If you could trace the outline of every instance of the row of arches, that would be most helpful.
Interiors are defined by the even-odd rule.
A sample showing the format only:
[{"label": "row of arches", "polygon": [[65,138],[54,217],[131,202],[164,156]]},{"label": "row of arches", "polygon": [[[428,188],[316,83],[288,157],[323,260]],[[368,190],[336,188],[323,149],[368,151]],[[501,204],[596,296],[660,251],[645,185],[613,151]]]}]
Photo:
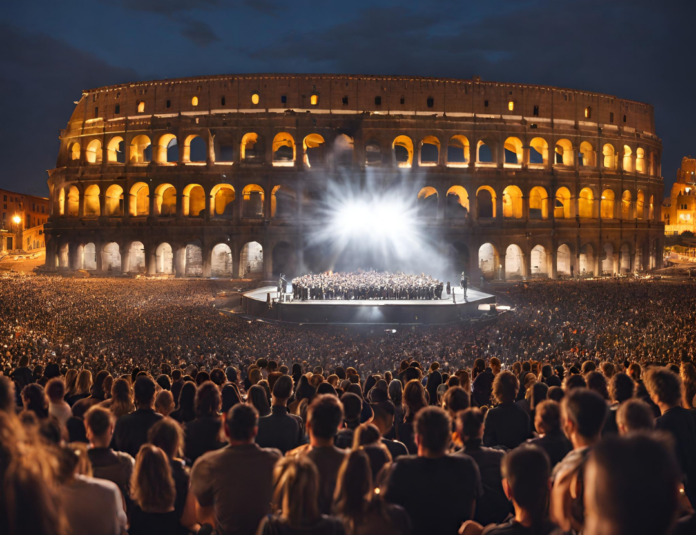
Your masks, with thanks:
[{"label": "row of arches", "polygon": [[[175,186],[169,183],[160,184],[152,190],[152,199],[150,186],[143,182],[138,182],[125,191],[120,184],[111,184],[103,192],[99,185],[93,184],[86,187],[80,204],[80,192],[77,186],[65,186],[58,191],[58,215],[67,217],[92,216],[120,217],[127,214],[134,217],[151,215],[164,217],[180,215],[184,217],[203,217],[206,211],[214,218],[233,218],[236,198],[235,188],[229,184],[216,184],[207,194],[200,184],[189,184],[182,189],[179,197]],[[259,184],[249,184],[242,189],[241,209],[243,217],[256,218],[266,217],[266,192]],[[277,185],[271,190],[270,217],[283,217],[294,213],[296,204],[296,195],[293,189],[285,185]]]},{"label": "row of arches", "polygon": [[[55,269],[82,269],[90,271],[100,271],[113,274],[122,273],[147,273],[151,275],[173,275],[191,277],[209,276],[220,277],[261,278],[264,273],[264,253],[262,245],[256,241],[245,242],[236,252],[228,243],[217,243],[207,253],[199,239],[183,244],[174,244],[164,241],[148,250],[142,241],[134,241],[122,246],[115,242],[108,242],[99,248],[94,242],[82,243],[64,243],[57,249],[54,259]],[[294,250],[289,243],[284,241],[275,245],[272,250],[273,265],[269,267],[273,273],[293,272],[296,261]]]},{"label": "row of arches", "polygon": [[[501,208],[495,188],[485,185],[476,189],[476,218],[499,218],[498,210],[502,210],[502,217],[506,219],[549,219],[552,213],[555,219],[568,219],[577,216],[582,218],[625,219],[651,220],[655,219],[654,202],[654,195],[650,195],[646,205],[646,194],[641,190],[637,191],[635,198],[629,190],[625,190],[618,199],[612,189],[605,189],[597,199],[591,188],[583,188],[576,199],[567,187],[561,187],[556,190],[555,198],[551,199],[545,187],[539,186],[532,187],[525,198],[519,186],[511,185],[503,190]],[[446,191],[445,215],[449,218],[468,217],[471,208],[468,192],[463,186],[453,186]],[[439,193],[434,187],[426,186],[418,192],[418,214],[427,217],[435,217],[439,209]]]},{"label": "row of arches", "polygon": [[[598,149],[588,141],[582,141],[576,148],[569,139],[558,139],[551,147],[544,137],[534,137],[526,143],[514,136],[506,138],[500,147],[494,139],[484,138],[472,145],[466,136],[459,134],[448,139],[443,160],[441,154],[443,142],[436,136],[426,136],[416,144],[408,135],[398,135],[391,144],[391,159],[399,168],[410,168],[416,163],[421,167],[435,166],[443,163],[451,167],[467,166],[471,164],[486,165],[545,167],[549,165],[591,167],[600,166],[604,169],[654,175],[659,174],[657,157],[654,151],[647,152],[643,147],[632,148],[628,145],[605,143]],[[212,137],[213,149],[211,154],[205,139],[195,134],[185,136],[181,145],[176,135],[166,132],[153,141],[144,133],[131,138],[127,152],[123,136],[112,137],[103,152],[101,141],[94,139],[86,144],[83,157],[80,142],[76,141],[69,146],[70,159],[100,165],[103,159],[111,163],[145,164],[153,162],[163,165],[217,163],[232,163],[235,159],[235,142],[223,134]],[[342,133],[329,143],[319,133],[311,133],[301,140],[303,164],[309,168],[326,164],[329,154],[338,165],[353,165],[354,138]],[[271,142],[271,163],[275,166],[294,166],[297,159],[297,143],[289,132],[278,132]],[[261,163],[268,158],[264,137],[254,132],[243,134],[239,147],[240,162]],[[365,162],[367,166],[384,164],[383,146],[377,139],[368,139],[365,144]]]}]

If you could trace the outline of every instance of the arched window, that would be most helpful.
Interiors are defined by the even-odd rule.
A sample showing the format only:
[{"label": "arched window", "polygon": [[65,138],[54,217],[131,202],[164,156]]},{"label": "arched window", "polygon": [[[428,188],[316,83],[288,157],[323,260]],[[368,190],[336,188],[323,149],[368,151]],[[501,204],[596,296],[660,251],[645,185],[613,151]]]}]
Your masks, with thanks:
[{"label": "arched window", "polygon": [[145,216],[149,215],[149,186],[143,182],[138,182],[132,186],[130,190],[129,207],[129,212],[131,216]]},{"label": "arched window", "polygon": [[69,188],[65,188],[66,191],[65,196],[65,214],[69,217],[77,217],[79,214],[79,191],[76,186],[72,186]]},{"label": "arched window", "polygon": [[185,138],[181,157],[182,162],[189,164],[205,164],[207,160],[207,147],[206,143],[201,136],[193,134],[195,135],[190,135]]},{"label": "arched window", "polygon": [[545,139],[538,137],[532,139],[529,144],[530,146],[530,159],[529,163],[535,165],[548,165],[549,147]]},{"label": "arched window", "polygon": [[251,101],[253,105],[258,105],[260,102],[260,96],[258,92],[254,91],[251,96]]},{"label": "arched window", "polygon": [[[554,218],[559,219],[567,219],[571,217],[571,194],[567,187],[562,187],[557,190],[556,195],[554,209]],[[590,216],[582,216],[585,217],[592,217]]]},{"label": "arched window", "polygon": [[84,203],[83,214],[86,216],[100,216],[100,189],[98,185],[94,184],[87,187],[85,191],[84,198]]},{"label": "arched window", "polygon": [[427,186],[420,190],[417,197],[418,199],[418,214],[423,217],[436,217],[438,209],[438,192],[432,187]]},{"label": "arched window", "polygon": [[508,137],[505,141],[504,145],[505,155],[504,163],[507,165],[521,165],[523,161],[523,154],[522,143],[520,139],[515,137]]},{"label": "arched window", "polygon": [[449,140],[447,151],[447,165],[453,167],[469,165],[470,157],[470,146],[469,141],[464,135],[455,135]]},{"label": "arched window", "polygon": [[601,218],[606,219],[614,219],[614,205],[615,195],[612,190],[607,189],[602,192],[600,207],[600,214]]},{"label": "arched window", "polygon": [[592,108],[588,106],[589,107],[585,108],[584,117],[587,119],[591,119],[592,117]]},{"label": "arched window", "polygon": [[638,190],[636,200],[636,219],[644,219],[645,196],[643,190]]},{"label": "arched window", "polygon": [[483,277],[488,280],[498,278],[498,274],[500,273],[500,267],[499,263],[500,259],[497,249],[491,243],[486,243],[481,246],[478,251],[479,267]]},{"label": "arched window", "polygon": [[107,161],[110,163],[125,163],[125,146],[124,141],[122,137],[116,136],[110,140],[107,149]]},{"label": "arched window", "polygon": [[149,163],[151,160],[151,142],[148,136],[142,135],[138,135],[132,139],[130,146],[130,163],[139,164]]},{"label": "arched window", "polygon": [[645,152],[643,148],[639,147],[636,151],[636,171],[640,173],[646,173],[645,156]]},{"label": "arched window", "polygon": [[446,217],[453,219],[462,219],[467,217],[469,210],[469,201],[468,194],[465,188],[456,184],[447,191],[446,202]]},{"label": "arched window", "polygon": [[212,201],[211,212],[214,217],[223,218],[230,218],[233,216],[233,212],[235,197],[235,189],[229,184],[218,184],[211,189],[211,203]]},{"label": "arched window", "polygon": [[633,172],[633,163],[632,150],[628,145],[624,145],[623,152],[623,170],[627,172]]},{"label": "arched window", "polygon": [[243,278],[259,278],[263,273],[263,248],[259,243],[254,241],[245,244],[242,248],[240,256],[239,276]]},{"label": "arched window", "polygon": [[273,141],[273,166],[293,166],[295,161],[296,153],[294,138],[288,132],[280,132],[275,137]]},{"label": "arched window", "polygon": [[292,216],[296,212],[297,202],[295,191],[287,185],[277,185],[272,189],[271,204],[271,218],[278,217],[280,218]]},{"label": "arched window", "polygon": [[75,142],[71,145],[70,154],[70,159],[73,161],[79,161],[80,157],[80,147],[79,143]]},{"label": "arched window", "polygon": [[512,244],[507,247],[505,258],[505,277],[508,279],[518,279],[522,277],[523,273],[522,249],[517,244]]},{"label": "arched window", "polygon": [[616,152],[614,146],[610,144],[604,144],[603,148],[604,168],[611,170],[616,170]]},{"label": "arched window", "polygon": [[178,143],[176,136],[173,134],[169,133],[161,136],[156,147],[155,157],[155,161],[160,164],[176,164],[179,158]]},{"label": "arched window", "polygon": [[137,112],[140,113],[144,113],[145,109],[145,102],[143,101],[139,101],[137,105]]},{"label": "arched window", "polygon": [[594,196],[592,190],[589,188],[583,188],[580,192],[578,202],[578,214],[580,218],[591,218],[596,217],[594,210]]},{"label": "arched window", "polygon": [[243,190],[243,207],[242,209],[244,218],[263,218],[264,214],[264,204],[265,194],[263,188],[256,184],[248,184]]},{"label": "arched window", "polygon": [[421,141],[420,160],[420,166],[433,166],[439,164],[440,143],[437,137],[433,136],[427,136]]},{"label": "arched window", "polygon": [[531,275],[544,276],[548,276],[548,257],[545,248],[541,245],[536,245],[531,251],[530,263],[531,271]]},{"label": "arched window", "polygon": [[183,216],[190,217],[203,217],[206,209],[206,202],[205,193],[202,186],[198,184],[189,184],[183,189],[182,204],[182,208]]},{"label": "arched window", "polygon": [[169,216],[176,216],[176,188],[171,184],[160,184],[155,189],[155,215],[164,217]]},{"label": "arched window", "polygon": [[241,158],[243,161],[252,163],[263,162],[265,156],[263,144],[258,134],[254,133],[248,133],[243,136],[241,143]]},{"label": "arched window", "polygon": [[562,139],[556,142],[555,151],[555,163],[559,165],[571,166],[574,165],[573,150],[572,143],[566,139]]},{"label": "arched window", "polygon": [[345,134],[339,134],[334,141],[334,156],[335,164],[339,167],[351,167],[353,164],[353,152],[354,142],[352,138]]},{"label": "arched window", "polygon": [[649,213],[648,217],[651,222],[654,218],[654,196],[652,195],[650,196],[649,205]]},{"label": "arched window", "polygon": [[321,135],[314,133],[316,134],[310,134],[304,138],[303,142],[304,156],[304,164],[308,167],[323,165],[325,160],[325,156],[324,152],[325,146],[325,140]]},{"label": "arched window", "polygon": [[381,148],[379,144],[376,140],[368,140],[365,145],[365,157],[367,166],[380,166],[382,161]]},{"label": "arched window", "polygon": [[529,219],[548,219],[549,215],[549,210],[548,195],[544,187],[536,186],[530,191],[529,200]]},{"label": "arched window", "polygon": [[105,205],[105,216],[120,217],[124,215],[124,204],[123,189],[121,186],[114,184],[109,187],[106,192]]},{"label": "arched window", "polygon": [[399,168],[409,168],[412,166],[413,158],[413,145],[412,140],[407,136],[401,135],[396,137],[392,145],[395,160]]},{"label": "arched window", "polygon": [[88,163],[93,164],[101,164],[102,160],[102,149],[101,142],[95,139],[90,142],[87,147],[86,154],[86,159]]},{"label": "arched window", "polygon": [[486,144],[482,139],[477,144],[477,163],[488,164],[493,164],[493,155],[490,146]]},{"label": "arched window", "polygon": [[197,96],[193,96],[191,100],[191,103],[192,107],[197,107],[199,102],[199,100]]},{"label": "arched window", "polygon": [[589,142],[585,141],[580,144],[579,154],[580,160],[580,165],[587,167],[592,167],[596,165],[595,158],[595,152],[592,146]]},{"label": "arched window", "polygon": [[494,190],[489,186],[481,186],[477,191],[476,195],[477,205],[478,218],[496,218],[496,195]]},{"label": "arched window", "polygon": [[632,201],[632,196],[629,190],[625,190],[622,195],[621,206],[621,215],[622,219],[626,220],[631,219],[632,213],[631,215]]},{"label": "arched window", "polygon": [[510,218],[519,219],[523,217],[523,204],[522,193],[519,187],[512,185],[514,186],[508,186],[503,192],[503,218]]},{"label": "arched window", "polygon": [[211,253],[211,277],[232,277],[233,262],[232,253],[230,248],[227,244],[222,243],[215,245]]}]

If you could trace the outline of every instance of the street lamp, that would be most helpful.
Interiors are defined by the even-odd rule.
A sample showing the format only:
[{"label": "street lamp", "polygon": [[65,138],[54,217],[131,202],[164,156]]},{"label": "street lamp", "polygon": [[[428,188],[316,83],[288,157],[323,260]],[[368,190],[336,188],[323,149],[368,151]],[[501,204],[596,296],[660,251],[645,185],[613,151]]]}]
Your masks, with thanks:
[{"label": "street lamp", "polygon": [[15,215],[13,218],[13,222],[18,225],[20,224],[22,220],[20,216],[19,215]]}]

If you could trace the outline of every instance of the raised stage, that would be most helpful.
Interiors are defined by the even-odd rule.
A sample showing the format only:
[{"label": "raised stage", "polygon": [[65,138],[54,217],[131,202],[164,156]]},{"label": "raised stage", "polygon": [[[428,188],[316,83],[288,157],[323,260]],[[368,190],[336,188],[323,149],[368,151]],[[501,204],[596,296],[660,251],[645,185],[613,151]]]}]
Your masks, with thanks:
[{"label": "raised stage", "polygon": [[[278,303],[277,287],[267,286],[245,293],[242,298],[242,308],[244,313],[259,318],[290,323],[347,325],[351,324],[398,325],[439,325],[460,322],[479,317],[489,311],[480,309],[479,305],[495,304],[496,300],[495,296],[469,287],[465,301],[462,289],[456,288],[456,304],[452,299],[428,300],[322,300],[294,301]],[[272,304],[270,309],[268,305],[269,293]]]}]

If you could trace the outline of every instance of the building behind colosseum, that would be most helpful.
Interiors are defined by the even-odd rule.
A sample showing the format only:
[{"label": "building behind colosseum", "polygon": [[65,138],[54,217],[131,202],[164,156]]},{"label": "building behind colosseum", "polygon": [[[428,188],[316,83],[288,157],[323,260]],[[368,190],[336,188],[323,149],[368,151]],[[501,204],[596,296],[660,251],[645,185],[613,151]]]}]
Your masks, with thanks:
[{"label": "building behind colosseum", "polygon": [[174,273],[178,276],[242,276],[268,279],[279,272],[294,273],[331,267],[320,249],[307,247],[307,235],[317,226],[313,208],[323,201],[329,179],[346,176],[360,186],[410,189],[418,207],[418,218],[455,273],[464,268],[472,277],[505,278],[627,272],[661,266],[665,226],[660,215],[663,193],[660,138],[656,137],[653,106],[602,94],[551,87],[469,80],[382,76],[270,75],[227,75],[133,83],[85,90],[61,136],[56,168],[48,172],[52,214],[46,228],[48,269],[82,269],[116,272]]}]

